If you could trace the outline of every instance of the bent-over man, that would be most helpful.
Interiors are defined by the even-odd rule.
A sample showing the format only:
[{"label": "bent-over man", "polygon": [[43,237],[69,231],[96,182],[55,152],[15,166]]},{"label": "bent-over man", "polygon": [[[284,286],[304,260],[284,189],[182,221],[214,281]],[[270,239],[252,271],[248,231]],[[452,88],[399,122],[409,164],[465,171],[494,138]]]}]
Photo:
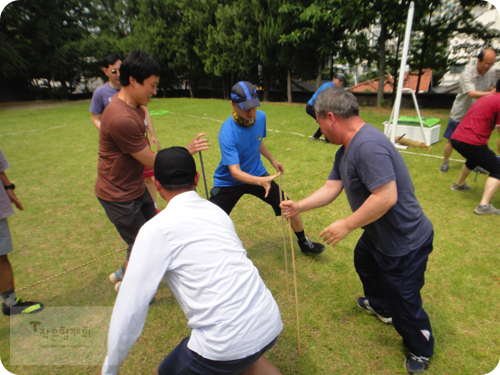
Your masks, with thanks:
[{"label": "bent-over man", "polygon": [[[155,294],[161,279],[165,279],[187,318],[191,333],[161,362],[156,371],[156,375],[172,375],[253,374],[280,375],[279,371],[262,355],[274,345],[283,327],[278,307],[271,293],[266,287],[257,270],[247,255],[228,215],[217,206],[199,196],[195,190],[199,177],[194,160],[186,148],[172,147],[159,151],[154,164],[155,176],[153,180],[159,194],[168,204],[164,210],[141,228],[134,245],[129,265],[115,304],[108,337],[108,352],[102,371],[102,375],[116,375],[127,354],[140,335],[146,319],[150,300]],[[168,316],[164,322],[168,330]]]},{"label": "bent-over man", "polygon": [[341,145],[336,154],[333,168],[325,185],[300,202],[285,201],[281,204],[286,218],[332,203],[344,189],[353,213],[345,219],[335,221],[320,233],[328,245],[336,245],[354,230],[360,228],[365,229],[354,250],[354,265],[362,283],[365,295],[357,300],[358,306],[386,323],[392,323],[410,352],[405,362],[405,369],[412,374],[421,374],[428,367],[429,357],[433,354],[434,340],[429,319],[423,308],[420,291],[424,284],[424,278],[428,257],[433,249],[433,227],[429,219],[425,216],[415,195],[408,169],[400,153],[383,133],[359,117],[359,107],[353,93],[338,89],[327,89],[317,97],[315,106],[318,122],[324,135],[334,144]]},{"label": "bent-over man", "polygon": [[492,150],[487,146],[491,135],[496,127],[500,134],[500,79],[496,84],[496,93],[482,98],[476,101],[472,106],[453,134],[451,141],[453,146],[466,160],[465,165],[463,166],[457,182],[452,184],[451,189],[457,191],[469,190],[473,188],[468,186],[465,181],[471,172],[477,165],[481,165],[484,169],[490,173],[485,185],[483,195],[481,200],[474,210],[477,215],[500,215],[500,209],[496,209],[490,202],[493,195],[497,190],[500,185],[500,161]]}]

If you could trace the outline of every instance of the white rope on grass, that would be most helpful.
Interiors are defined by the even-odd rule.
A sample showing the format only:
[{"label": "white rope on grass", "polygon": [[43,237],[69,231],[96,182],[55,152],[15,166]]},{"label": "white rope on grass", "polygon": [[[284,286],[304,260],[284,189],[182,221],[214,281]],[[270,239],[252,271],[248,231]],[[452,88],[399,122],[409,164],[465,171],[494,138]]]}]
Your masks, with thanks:
[{"label": "white rope on grass", "polygon": [[0,137],[16,135],[20,135],[21,134],[37,132],[43,130],[50,130],[64,128],[70,126],[68,125],[62,125],[64,126],[59,126],[43,129],[33,129],[35,130],[24,131],[16,133],[0,134]]}]

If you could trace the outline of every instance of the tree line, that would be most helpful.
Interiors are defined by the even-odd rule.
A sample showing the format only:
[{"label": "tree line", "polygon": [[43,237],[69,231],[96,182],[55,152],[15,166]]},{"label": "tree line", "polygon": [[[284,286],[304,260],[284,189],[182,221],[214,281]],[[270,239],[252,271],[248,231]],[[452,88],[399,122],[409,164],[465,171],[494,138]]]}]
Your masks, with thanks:
[{"label": "tree line", "polygon": [[[178,87],[181,82],[187,82],[193,97],[197,88],[208,86],[222,89],[226,99],[235,80],[246,79],[263,87],[265,101],[271,89],[286,89],[291,102],[291,79],[304,80],[330,78],[334,71],[326,67],[327,63],[356,65],[363,61],[376,64],[380,83],[388,72],[396,78],[410,0],[89,0],[18,0],[7,5],[0,17],[0,84],[4,91],[21,95],[36,92],[42,86],[49,90],[54,89],[52,83],[59,82],[58,91],[71,94],[80,82],[99,76],[102,58],[111,53],[125,54],[132,49],[146,49],[163,64],[160,85],[163,90]],[[415,12],[409,65],[413,69],[429,68],[444,72],[453,61],[448,59],[449,41],[452,36],[464,34],[475,38],[479,43],[488,45],[500,35],[496,29],[473,22],[473,8],[488,5],[481,0],[420,0],[415,2]],[[389,39],[397,40],[398,49],[387,51],[386,46]]]}]

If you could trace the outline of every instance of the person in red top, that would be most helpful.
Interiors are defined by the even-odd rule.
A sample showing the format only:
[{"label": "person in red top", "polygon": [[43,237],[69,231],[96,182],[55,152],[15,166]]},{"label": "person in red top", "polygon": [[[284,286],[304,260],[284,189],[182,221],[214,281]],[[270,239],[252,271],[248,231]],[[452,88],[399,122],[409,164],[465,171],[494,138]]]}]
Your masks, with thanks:
[{"label": "person in red top", "polygon": [[496,127],[500,134],[500,80],[498,80],[496,86],[496,92],[491,95],[480,98],[471,107],[453,134],[451,140],[453,148],[459,152],[466,160],[465,164],[462,169],[457,182],[452,185],[451,190],[469,190],[473,188],[468,186],[465,181],[471,172],[476,166],[480,165],[490,174],[486,182],[483,195],[479,205],[475,208],[474,212],[479,215],[491,214],[496,215],[500,215],[500,209],[496,209],[490,202],[493,195],[497,190],[500,185],[500,161],[492,150],[488,148],[489,138]]}]

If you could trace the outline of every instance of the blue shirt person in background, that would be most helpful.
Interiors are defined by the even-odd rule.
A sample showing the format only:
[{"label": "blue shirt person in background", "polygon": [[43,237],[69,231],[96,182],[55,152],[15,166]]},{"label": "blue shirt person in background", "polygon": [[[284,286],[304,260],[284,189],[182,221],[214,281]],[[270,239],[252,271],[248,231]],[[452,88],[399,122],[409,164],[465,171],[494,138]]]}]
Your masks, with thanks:
[{"label": "blue shirt person in background", "polygon": [[[306,112],[312,117],[317,121],[316,117],[316,113],[314,109],[314,103],[317,96],[323,91],[328,88],[341,87],[344,83],[346,78],[343,73],[337,73],[334,78],[332,82],[328,82],[322,85],[314,94],[311,98],[306,106]],[[322,134],[321,130],[319,127],[314,135],[309,138],[312,140],[319,140]],[[325,142],[330,143],[328,139],[325,136]]]}]

